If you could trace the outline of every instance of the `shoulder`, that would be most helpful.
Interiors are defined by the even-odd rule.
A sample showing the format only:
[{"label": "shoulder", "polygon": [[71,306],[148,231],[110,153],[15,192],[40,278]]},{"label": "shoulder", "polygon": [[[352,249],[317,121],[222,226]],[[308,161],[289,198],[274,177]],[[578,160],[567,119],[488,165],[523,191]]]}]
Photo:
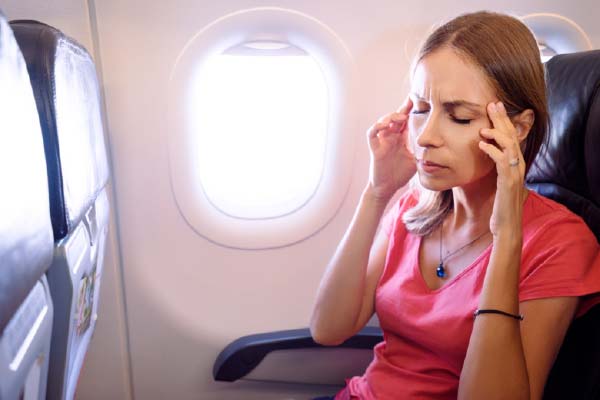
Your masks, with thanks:
[{"label": "shoulder", "polygon": [[[574,241],[582,243],[586,243],[590,246],[597,246],[596,238],[582,218],[577,215],[561,204],[537,194],[536,192],[530,191],[523,210],[523,235],[524,245],[559,243],[571,243]],[[545,239],[539,244],[541,238]]]},{"label": "shoulder", "polygon": [[382,228],[388,237],[391,233],[397,230],[398,226],[405,226],[402,222],[402,217],[405,212],[415,206],[418,202],[418,190],[413,188],[409,188],[401,194],[396,200],[392,202],[382,222]]},{"label": "shoulder", "polygon": [[419,199],[419,193],[418,189],[414,188],[409,188],[402,193],[398,199],[394,202],[390,211],[395,211],[400,216],[405,212],[416,205]]},{"label": "shoulder", "polygon": [[597,256],[599,247],[595,236],[581,218],[560,204],[535,193],[531,191],[524,207],[523,218],[523,247],[521,269],[521,300],[525,300],[542,297],[571,296],[578,296],[598,292],[600,288],[600,271],[594,265],[594,260]]}]

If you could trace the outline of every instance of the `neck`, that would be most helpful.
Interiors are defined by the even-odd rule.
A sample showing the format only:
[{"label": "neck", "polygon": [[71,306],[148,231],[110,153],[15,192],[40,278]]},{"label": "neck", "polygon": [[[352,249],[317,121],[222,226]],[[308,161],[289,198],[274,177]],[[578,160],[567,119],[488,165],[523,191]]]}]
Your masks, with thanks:
[{"label": "neck", "polygon": [[489,222],[492,214],[496,190],[497,181],[495,169],[487,176],[466,186],[453,188],[453,211],[446,223],[448,231],[461,231],[470,236],[480,234],[489,228]]}]

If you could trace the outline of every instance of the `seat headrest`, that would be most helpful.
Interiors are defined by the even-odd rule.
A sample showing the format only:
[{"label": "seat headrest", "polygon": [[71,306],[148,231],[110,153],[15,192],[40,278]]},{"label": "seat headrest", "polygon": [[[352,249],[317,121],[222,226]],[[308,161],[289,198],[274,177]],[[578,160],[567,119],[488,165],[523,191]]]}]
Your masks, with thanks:
[{"label": "seat headrest", "polygon": [[549,112],[551,121],[548,144],[542,150],[530,170],[527,179],[528,185],[542,194],[565,205],[584,219],[598,239],[600,236],[600,50],[558,55],[546,63],[546,76]]},{"label": "seat headrest", "polygon": [[108,167],[103,132],[100,103],[99,88],[94,62],[89,54],[82,46],[53,27],[36,21],[19,20],[10,22],[26,61],[37,104],[44,140],[47,162],[50,193],[50,207],[55,241],[65,237],[80,221],[108,180]]},{"label": "seat headrest", "polygon": [[0,13],[0,213],[0,335],[13,315],[37,282],[50,266],[53,252],[53,240],[49,211],[46,166],[41,132],[38,119],[36,106],[25,63],[11,30],[3,14]]}]

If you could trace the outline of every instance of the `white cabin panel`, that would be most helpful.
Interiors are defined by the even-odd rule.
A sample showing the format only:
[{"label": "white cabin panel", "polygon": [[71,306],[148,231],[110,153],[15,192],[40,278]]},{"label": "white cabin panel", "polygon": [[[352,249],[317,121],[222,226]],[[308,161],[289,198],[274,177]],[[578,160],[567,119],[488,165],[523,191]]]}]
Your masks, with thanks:
[{"label": "white cabin panel", "polygon": [[[218,400],[306,399],[331,392],[331,388],[253,382],[217,383],[212,378],[213,363],[221,350],[231,341],[248,334],[307,327],[318,284],[328,261],[346,229],[368,175],[368,151],[364,133],[378,117],[399,107],[408,92],[409,67],[414,54],[432,26],[460,13],[485,9],[520,15],[551,12],[572,19],[587,33],[594,48],[600,47],[599,7],[596,0],[500,0],[465,0],[458,4],[440,0],[424,2],[337,0],[228,0],[220,2],[204,0],[175,0],[168,2],[141,0],[1,0],[0,8],[11,19],[36,19],[59,28],[82,43],[95,58],[102,83],[106,107],[105,126],[111,158],[111,225],[103,275],[97,329],[83,368],[76,398],[82,400],[187,399]],[[244,249],[238,236],[227,246],[221,234],[218,244],[192,226],[180,210],[174,191],[169,159],[178,156],[169,145],[171,139],[182,133],[169,117],[171,78],[179,56],[193,37],[215,21],[233,13],[263,7],[275,7],[308,16],[329,29],[345,47],[357,73],[347,99],[353,113],[334,123],[344,124],[352,159],[338,174],[348,177],[336,207],[326,207],[319,228],[298,240],[264,249]],[[295,229],[291,218],[286,229]]]},{"label": "white cabin panel", "polygon": [[[592,1],[581,1],[581,8],[558,1],[507,2],[467,1],[458,6],[448,3],[409,4],[395,1],[359,2],[283,1],[279,2],[253,1],[175,1],[168,3],[140,1],[105,0],[96,3],[96,7],[116,184],[133,377],[133,389],[136,399],[255,399],[308,398],[324,389],[248,383],[215,383],[212,378],[213,361],[225,345],[243,335],[276,330],[306,327],[317,286],[327,262],[344,232],[367,177],[368,155],[363,133],[377,117],[398,107],[407,93],[408,73],[411,57],[432,25],[458,13],[486,8],[521,15],[539,11],[561,12],[587,28],[592,24],[583,9],[592,7]],[[345,133],[356,138],[357,147],[350,190],[336,216],[314,235],[296,244],[270,250],[241,250],[215,244],[193,230],[178,210],[169,175],[168,137],[178,134],[168,120],[169,78],[178,56],[191,38],[214,21],[231,13],[262,6],[274,6],[294,10],[311,16],[330,28],[347,46],[357,66],[360,84],[351,100],[359,104],[355,124]]]}]

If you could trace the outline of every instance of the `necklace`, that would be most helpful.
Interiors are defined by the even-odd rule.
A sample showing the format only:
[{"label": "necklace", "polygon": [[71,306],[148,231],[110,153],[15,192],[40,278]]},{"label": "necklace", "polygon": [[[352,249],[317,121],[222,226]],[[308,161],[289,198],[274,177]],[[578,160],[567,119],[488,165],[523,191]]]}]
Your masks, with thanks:
[{"label": "necklace", "polygon": [[439,256],[440,262],[436,270],[436,275],[440,278],[446,278],[446,272],[444,266],[444,262],[449,258],[472,244],[481,238],[489,232],[487,230],[466,244],[454,251],[448,254],[444,257],[442,257],[442,250],[443,228],[443,221],[440,230],[440,245]]}]

